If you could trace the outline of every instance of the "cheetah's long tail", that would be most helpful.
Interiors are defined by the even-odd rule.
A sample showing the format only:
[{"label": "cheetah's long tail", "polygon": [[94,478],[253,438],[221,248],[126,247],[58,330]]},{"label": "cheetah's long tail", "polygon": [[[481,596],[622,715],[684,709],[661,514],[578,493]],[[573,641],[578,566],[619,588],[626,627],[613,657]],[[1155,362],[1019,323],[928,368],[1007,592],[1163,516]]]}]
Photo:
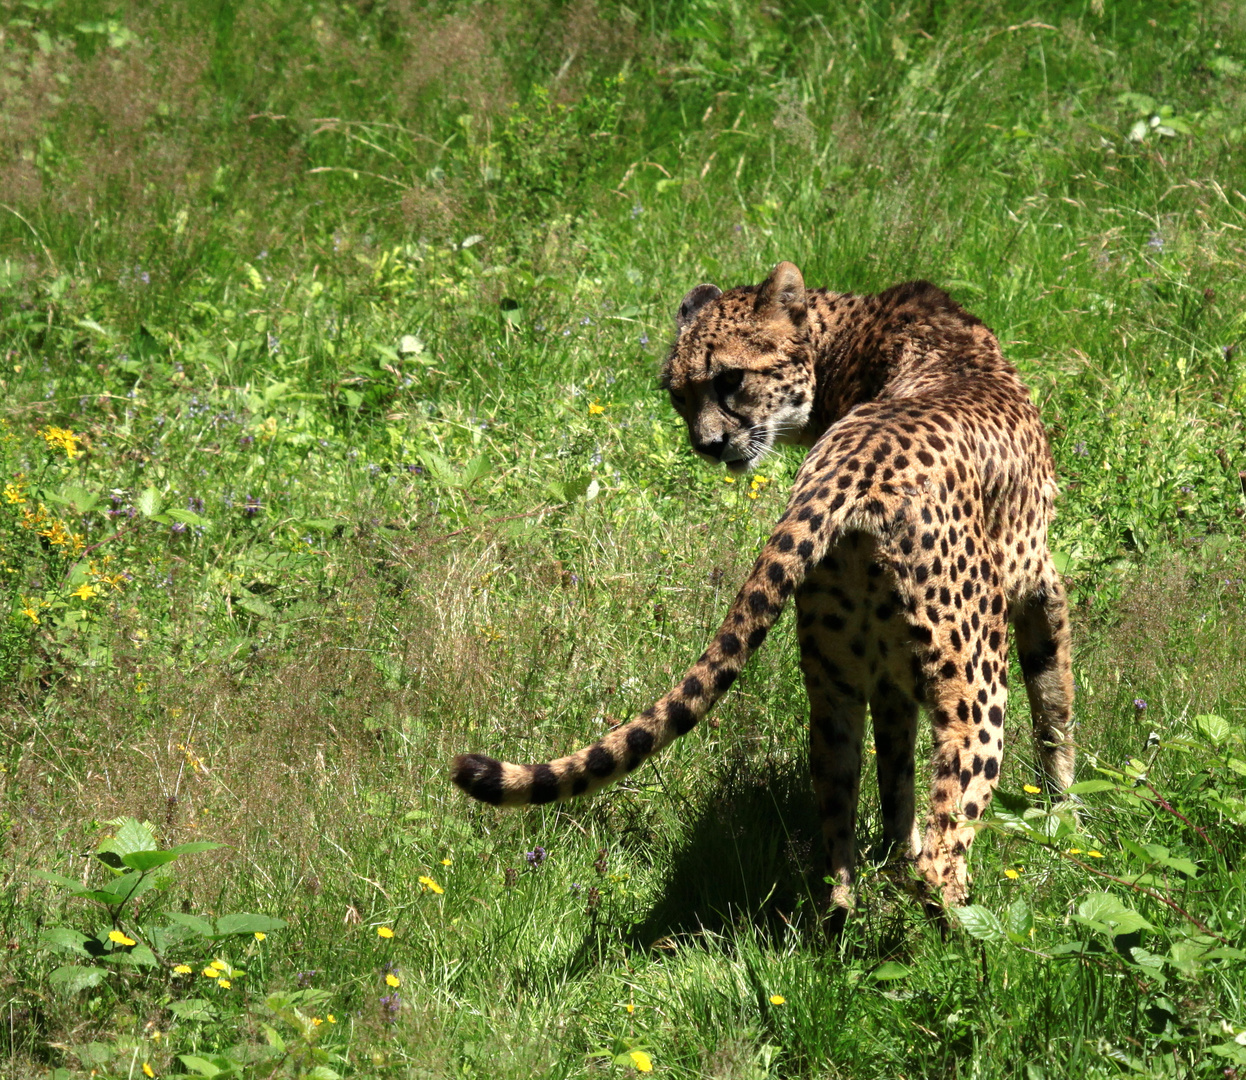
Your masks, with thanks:
[{"label": "cheetah's long tail", "polygon": [[[452,761],[452,781],[472,797],[494,805],[512,806],[549,803],[595,792],[622,778],[681,735],[690,731],[728,690],[749,658],[760,647],[785,607],[787,599],[837,539],[849,514],[858,519],[873,517],[859,501],[838,493],[824,511],[811,509],[814,493],[827,481],[817,477],[831,451],[831,446],[815,447],[799,472],[789,504],[735,599],[719,631],[704,652],[674,688],[632,721],[614,729],[589,747],[548,763],[523,765],[501,762],[480,754],[457,755]],[[822,465],[810,465],[817,456]]]}]

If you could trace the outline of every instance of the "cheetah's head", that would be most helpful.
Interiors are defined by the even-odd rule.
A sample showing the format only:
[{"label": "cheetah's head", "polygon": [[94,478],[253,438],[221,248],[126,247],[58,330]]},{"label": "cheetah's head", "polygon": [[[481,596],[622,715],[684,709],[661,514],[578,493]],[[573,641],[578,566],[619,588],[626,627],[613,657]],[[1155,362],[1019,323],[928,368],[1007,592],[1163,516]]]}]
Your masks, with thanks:
[{"label": "cheetah's head", "polygon": [[668,390],[674,407],[687,423],[691,445],[705,460],[724,463],[731,472],[740,473],[755,467],[778,443],[808,444],[816,383],[807,327],[806,290],[800,270],[790,262],[781,262],[762,285],[737,288],[724,293],[714,284],[700,284],[684,297],[676,317],[678,336],[661,371],[660,384]]}]

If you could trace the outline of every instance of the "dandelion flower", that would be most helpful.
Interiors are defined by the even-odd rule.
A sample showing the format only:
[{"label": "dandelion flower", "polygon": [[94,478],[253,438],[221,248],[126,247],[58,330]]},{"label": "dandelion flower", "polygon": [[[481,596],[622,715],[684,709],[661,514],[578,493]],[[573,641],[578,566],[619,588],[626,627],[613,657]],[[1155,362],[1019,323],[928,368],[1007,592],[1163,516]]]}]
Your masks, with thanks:
[{"label": "dandelion flower", "polygon": [[226,963],[218,959],[212,961],[209,966],[219,971],[224,971],[228,966]]},{"label": "dandelion flower", "polygon": [[144,1062],[142,1069],[144,1075],[149,1078],[154,1078],[156,1074],[149,1063]]},{"label": "dandelion flower", "polygon": [[136,941],[117,929],[109,932],[109,940],[116,944],[124,946],[132,946],[136,944]]},{"label": "dandelion flower", "polygon": [[452,865],[452,859],[448,858],[448,857],[441,860],[441,865],[449,867],[448,866]]},{"label": "dandelion flower", "polygon": [[229,989],[232,985],[230,980],[223,977],[218,980],[218,986],[225,989]]},{"label": "dandelion flower", "polygon": [[772,1005],[778,1006],[786,1004],[786,999],[783,995],[775,994],[770,996],[769,1000]]},{"label": "dandelion flower", "polygon": [[215,967],[205,967],[201,974],[205,977],[213,979],[219,978],[220,973]]},{"label": "dandelion flower", "polygon": [[1042,791],[1039,787],[1032,784],[1026,784],[1022,786],[1024,792],[1030,794],[1038,794]]},{"label": "dandelion flower", "polygon": [[394,933],[393,929],[387,926],[377,926],[376,931],[378,936],[385,939],[389,939],[394,937]]},{"label": "dandelion flower", "polygon": [[385,979],[386,985],[392,988],[396,988],[401,985],[401,981],[398,976],[392,973],[386,974]]},{"label": "dandelion flower", "polygon": [[1004,870],[1004,876],[1010,880],[1017,880],[1020,876],[1020,871],[1014,868],[1009,868]]},{"label": "dandelion flower", "polygon": [[266,938],[266,934],[261,931],[254,931],[254,937],[257,942],[263,942]]},{"label": "dandelion flower", "polygon": [[596,402],[594,402],[589,405],[589,416],[595,416],[603,414],[605,411],[605,407]]},{"label": "dandelion flower", "polygon": [[422,875],[418,879],[419,884],[430,890],[435,894],[440,895],[444,893],[444,889],[432,878],[426,875]]},{"label": "dandelion flower", "polygon": [[174,973],[180,975],[192,974],[192,969],[189,965],[183,964],[178,964],[173,969]]},{"label": "dandelion flower", "polygon": [[648,1054],[642,1051],[634,1050],[628,1054],[631,1063],[638,1072],[647,1073],[653,1071],[653,1067],[652,1060]]}]

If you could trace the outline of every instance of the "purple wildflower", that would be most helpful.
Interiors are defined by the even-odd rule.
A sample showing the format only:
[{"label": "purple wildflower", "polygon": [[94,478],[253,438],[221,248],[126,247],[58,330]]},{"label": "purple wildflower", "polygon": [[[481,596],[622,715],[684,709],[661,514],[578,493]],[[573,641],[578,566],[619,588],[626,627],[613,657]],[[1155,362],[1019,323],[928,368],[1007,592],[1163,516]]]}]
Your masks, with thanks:
[{"label": "purple wildflower", "polygon": [[1156,251],[1162,251],[1164,247],[1164,239],[1158,231],[1152,231],[1147,242],[1148,247]]},{"label": "purple wildflower", "polygon": [[249,518],[253,518],[257,516],[262,508],[262,506],[257,497],[253,495],[248,495],[247,500],[242,512],[245,517]]},{"label": "purple wildflower", "polygon": [[530,867],[534,869],[538,868],[545,862],[548,857],[546,850],[538,844],[534,849],[526,853],[525,857]]},{"label": "purple wildflower", "polygon": [[1136,698],[1133,703],[1134,709],[1139,712],[1145,711],[1148,707],[1147,703],[1144,699]]},{"label": "purple wildflower", "polygon": [[391,993],[385,995],[380,998],[380,1003],[382,1011],[382,1018],[386,1023],[391,1024],[395,1023],[401,1008],[401,999],[397,993]]}]

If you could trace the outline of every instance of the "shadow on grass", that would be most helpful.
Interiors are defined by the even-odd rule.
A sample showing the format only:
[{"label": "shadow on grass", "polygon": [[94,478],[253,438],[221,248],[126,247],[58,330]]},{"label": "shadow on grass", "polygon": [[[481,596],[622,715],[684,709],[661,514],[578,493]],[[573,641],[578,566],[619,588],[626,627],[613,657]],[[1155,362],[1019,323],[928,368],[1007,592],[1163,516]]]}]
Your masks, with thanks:
[{"label": "shadow on grass", "polygon": [[750,923],[765,935],[782,935],[799,914],[806,920],[823,898],[822,857],[815,803],[806,764],[803,760],[783,763],[734,763],[713,797],[699,806],[684,804],[698,816],[682,830],[683,841],[670,857],[674,870],[661,896],[629,935],[636,948],[649,949],[669,938],[706,931],[713,933]]}]

